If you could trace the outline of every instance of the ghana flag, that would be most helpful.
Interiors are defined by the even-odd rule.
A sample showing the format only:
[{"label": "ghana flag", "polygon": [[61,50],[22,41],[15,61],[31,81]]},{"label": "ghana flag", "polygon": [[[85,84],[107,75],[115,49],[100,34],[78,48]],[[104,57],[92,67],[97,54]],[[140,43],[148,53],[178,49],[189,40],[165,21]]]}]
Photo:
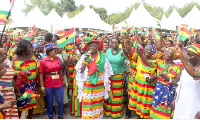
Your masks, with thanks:
[{"label": "ghana flag", "polygon": [[122,29],[121,33],[124,34],[127,32],[126,28],[124,27],[122,27]]},{"label": "ghana flag", "polygon": [[[8,14],[8,11],[6,11],[0,10],[0,23],[6,23],[6,18]],[[9,19],[11,19],[11,12],[8,18]]]},{"label": "ghana flag", "polygon": [[133,44],[134,47],[137,48],[137,39],[136,39]]},{"label": "ghana flag", "polygon": [[19,99],[20,101],[28,98],[36,97],[40,97],[40,95],[39,94],[35,94],[28,88],[25,92]]},{"label": "ghana flag", "polygon": [[131,28],[130,29],[130,33],[132,34],[137,30],[133,27]]},{"label": "ghana flag", "polygon": [[141,28],[136,28],[137,32],[142,33],[142,31],[145,29]]},{"label": "ghana flag", "polygon": [[118,27],[114,27],[114,31],[118,31]]},{"label": "ghana flag", "polygon": [[90,31],[90,35],[97,37],[96,36],[98,35],[97,32],[93,31]]},{"label": "ghana flag", "polygon": [[63,36],[65,33],[65,31],[60,31],[56,33],[60,34],[59,35],[59,36]]},{"label": "ghana flag", "polygon": [[73,44],[74,43],[71,43],[67,45],[66,48],[66,53],[68,54],[72,54]]},{"label": "ghana flag", "polygon": [[13,31],[8,31],[7,34],[8,32],[8,36],[12,36],[13,35]]},{"label": "ghana flag", "polygon": [[149,37],[150,36],[150,32],[148,31],[146,32],[145,33],[145,37]]},{"label": "ghana flag", "polygon": [[125,25],[126,29],[129,29],[129,25],[125,20]]},{"label": "ghana flag", "polygon": [[192,33],[192,32],[188,30],[184,27],[182,28],[181,29],[179,34],[179,38],[181,41],[185,41]]},{"label": "ghana flag", "polygon": [[74,43],[74,32],[75,32],[74,28],[72,28],[62,36],[60,38],[57,44],[58,48],[62,48],[67,45],[73,43]]},{"label": "ghana flag", "polygon": [[161,37],[155,29],[156,28],[152,27],[152,35],[154,39],[160,39],[160,37]]},{"label": "ghana flag", "polygon": [[159,21],[157,21],[157,24],[160,28],[161,26],[161,25]]}]

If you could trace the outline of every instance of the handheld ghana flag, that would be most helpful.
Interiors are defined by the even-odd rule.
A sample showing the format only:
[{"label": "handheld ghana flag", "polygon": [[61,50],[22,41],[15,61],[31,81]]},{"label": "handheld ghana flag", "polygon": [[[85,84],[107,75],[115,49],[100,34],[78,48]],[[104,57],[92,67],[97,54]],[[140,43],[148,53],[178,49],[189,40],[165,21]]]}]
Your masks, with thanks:
[{"label": "handheld ghana flag", "polygon": [[155,29],[153,26],[152,28],[151,32],[152,30],[152,35],[154,39],[160,39],[160,37],[161,37]]},{"label": "handheld ghana flag", "polygon": [[159,21],[157,21],[157,24],[160,28],[161,26],[161,25]]},{"label": "handheld ghana flag", "polygon": [[67,45],[73,43],[74,43],[74,34],[75,30],[76,29],[72,28],[62,36],[60,38],[57,44],[58,48],[62,48]]},{"label": "handheld ghana flag", "polygon": [[118,27],[114,27],[114,31],[118,31]]},{"label": "handheld ghana flag", "polygon": [[[9,12],[7,11],[0,10],[0,23],[6,23],[7,19],[6,20],[7,17]],[[9,19],[11,19],[11,12],[8,18]]]},{"label": "handheld ghana flag", "polygon": [[180,24],[182,25],[179,27],[184,28],[188,28],[188,25],[184,24]]},{"label": "handheld ghana flag", "polygon": [[93,31],[90,31],[90,35],[97,37],[96,36],[98,35],[97,32]]},{"label": "handheld ghana flag", "polygon": [[143,33],[141,32],[145,29],[141,28],[136,28],[136,31],[140,33]]},{"label": "handheld ghana flag", "polygon": [[137,39],[136,39],[133,44],[134,47],[137,48]]},{"label": "handheld ghana flag", "polygon": [[28,88],[25,92],[19,99],[19,100],[23,100],[29,98],[36,97],[40,97],[40,95],[39,94],[35,94]]},{"label": "handheld ghana flag", "polygon": [[133,27],[131,28],[130,29],[130,33],[132,34],[137,30]]},{"label": "handheld ghana flag", "polygon": [[146,32],[145,33],[145,37],[149,37],[150,36],[150,32],[148,31]]},{"label": "handheld ghana flag", "polygon": [[124,34],[127,32],[126,28],[124,27],[122,27],[122,29],[121,33]]},{"label": "handheld ghana flag", "polygon": [[129,25],[125,20],[125,25],[126,29],[129,29]]},{"label": "handheld ghana flag", "polygon": [[179,34],[179,38],[181,41],[185,41],[192,33],[192,32],[183,27],[183,29],[182,27]]},{"label": "handheld ghana flag", "polygon": [[8,36],[12,36],[13,35],[13,31],[8,31],[7,34],[8,32]]}]

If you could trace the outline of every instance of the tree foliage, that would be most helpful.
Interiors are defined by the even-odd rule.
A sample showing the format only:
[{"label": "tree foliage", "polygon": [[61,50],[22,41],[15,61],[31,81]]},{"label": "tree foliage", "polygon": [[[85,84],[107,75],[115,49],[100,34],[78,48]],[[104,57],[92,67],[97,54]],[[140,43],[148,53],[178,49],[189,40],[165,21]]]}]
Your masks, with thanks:
[{"label": "tree foliage", "polygon": [[[71,18],[72,18],[81,12],[85,7],[82,5],[76,6],[74,0],[60,0],[60,1],[56,3],[51,0],[28,0],[31,2],[27,2],[27,0],[25,0],[25,9],[21,10],[26,14],[31,10],[37,5],[44,14],[44,15],[48,15],[50,11],[54,8],[58,14],[62,17],[64,13],[67,13],[68,17]],[[185,4],[183,8],[178,8],[175,6],[170,6],[167,11],[163,11],[165,10],[161,7],[159,6],[152,6],[146,3],[144,3],[144,6],[149,13],[154,17],[159,20],[161,20],[162,16],[165,15],[167,16],[165,17],[169,17],[173,10],[176,9],[182,17],[185,17],[191,10],[195,5],[200,9],[200,4],[199,4],[196,2],[192,2]],[[124,12],[122,12],[114,13],[110,15],[107,14],[107,10],[104,8],[96,8],[95,6],[91,6],[90,4],[90,8],[93,8],[96,13],[99,14],[100,18],[107,23],[112,25],[117,24],[123,21],[128,18],[133,10],[137,10],[137,9],[140,4],[141,3],[135,3],[129,7],[128,6]]]}]

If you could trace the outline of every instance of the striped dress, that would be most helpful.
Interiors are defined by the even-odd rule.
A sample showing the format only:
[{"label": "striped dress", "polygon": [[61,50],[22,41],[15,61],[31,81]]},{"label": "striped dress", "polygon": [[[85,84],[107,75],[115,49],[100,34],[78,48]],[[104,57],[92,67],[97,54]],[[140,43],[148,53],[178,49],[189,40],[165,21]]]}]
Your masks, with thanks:
[{"label": "striped dress", "polygon": [[79,102],[82,102],[82,118],[85,119],[102,119],[103,117],[103,109],[104,99],[110,98],[109,97],[108,91],[110,91],[110,84],[109,77],[113,74],[111,65],[110,64],[106,58],[105,59],[104,72],[102,73],[98,73],[98,80],[96,85],[90,83],[90,79],[88,75],[88,68],[85,69],[84,73],[79,72],[81,71],[82,61],[83,61],[85,56],[83,55],[75,67],[77,72],[76,77],[76,83],[78,87],[78,96]]},{"label": "striped dress", "polygon": [[[24,61],[12,61],[12,67],[14,71],[16,76],[17,76],[19,72],[24,71],[25,71],[29,70],[31,74],[32,75],[28,76],[28,81],[24,81],[24,79],[21,86],[23,87],[20,90],[22,95],[28,88],[31,90],[35,93],[36,93],[36,70],[37,66],[36,68],[36,58],[33,56],[30,60]],[[38,107],[37,106],[36,99],[34,98],[29,98],[21,101],[17,101],[18,110],[21,111],[26,111],[30,109]]]},{"label": "striped dress", "polygon": [[78,94],[78,86],[76,84],[77,80],[76,79],[77,74],[76,76],[76,71],[74,71],[74,75],[73,88],[73,92],[71,101],[70,106],[70,113],[77,117],[78,116],[82,116],[82,103],[83,102],[79,103],[79,99],[77,98]]},{"label": "striped dress", "polygon": [[75,64],[68,64],[69,68],[70,79],[70,83],[68,83],[68,90],[74,89],[73,88],[73,81],[74,79],[73,74],[75,70]]},{"label": "striped dress", "polygon": [[[3,78],[0,78],[0,84],[1,88],[4,88],[2,89],[1,90],[1,96],[3,96],[4,102],[6,102],[12,100],[16,100],[15,97],[16,97],[14,92],[14,88],[12,86],[12,82],[14,75],[14,71],[12,69],[11,63],[7,58],[4,62],[10,67],[8,68],[6,73],[1,77]],[[5,119],[19,119],[17,107],[16,103],[12,108],[3,110],[5,115]]]},{"label": "striped dress", "polygon": [[[153,93],[153,101],[150,113],[150,119],[170,119],[172,115],[171,106],[172,101],[174,100],[175,92],[175,87],[174,85],[170,85],[166,80],[162,79],[159,74],[161,71],[165,70],[165,62],[166,61],[157,59],[155,63],[154,60],[152,63],[155,68],[157,68],[157,76],[158,80],[156,84],[156,86]],[[164,74],[172,79],[176,79],[176,75],[180,73],[180,71],[182,64],[177,64],[174,66],[169,68]]]},{"label": "striped dress", "polygon": [[111,84],[111,91],[113,95],[113,98],[108,98],[110,99],[105,100],[104,105],[104,112],[105,116],[114,118],[118,118],[122,117],[124,109],[124,70],[125,72],[124,62],[126,58],[123,54],[123,50],[121,48],[121,50],[118,54],[114,55],[111,53],[111,49],[108,49],[106,53],[106,56],[112,67],[114,75],[110,78]]},{"label": "striped dress", "polygon": [[128,106],[130,110],[132,110],[136,111],[136,114],[140,116],[142,118],[148,119],[149,117],[151,107],[152,103],[152,99],[153,91],[155,87],[156,83],[156,81],[151,83],[147,82],[146,81],[144,75],[145,74],[149,74],[151,76],[155,76],[156,74],[155,68],[151,68],[144,64],[140,57],[138,57],[137,62],[137,72],[134,78],[133,84],[130,97]]}]

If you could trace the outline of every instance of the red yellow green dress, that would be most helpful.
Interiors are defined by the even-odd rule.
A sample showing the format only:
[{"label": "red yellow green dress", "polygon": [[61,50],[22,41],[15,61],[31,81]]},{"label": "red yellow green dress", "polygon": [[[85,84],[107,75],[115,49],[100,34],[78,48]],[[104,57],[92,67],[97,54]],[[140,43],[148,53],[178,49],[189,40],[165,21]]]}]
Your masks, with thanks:
[{"label": "red yellow green dress", "polygon": [[[37,76],[36,71],[37,65],[36,65],[37,63],[36,58],[33,56],[30,60],[24,61],[12,61],[12,67],[14,71],[16,76],[21,72],[29,70],[31,74],[31,75],[27,77],[29,79],[27,80],[23,79],[21,84],[21,88],[20,89],[22,95],[28,88],[35,93],[36,93],[36,74]],[[35,98],[29,98],[24,100],[18,101],[17,102],[17,106],[19,111],[27,111],[29,109],[35,108],[37,107],[37,103]]]},{"label": "red yellow green dress", "polygon": [[137,58],[136,62],[137,64],[137,71],[133,81],[130,98],[129,97],[129,102],[128,106],[130,110],[133,110],[137,112],[135,113],[141,117],[139,118],[143,118],[148,119],[149,117],[151,107],[152,103],[152,99],[153,91],[155,87],[156,83],[156,81],[150,83],[145,80],[145,78],[144,74],[148,74],[151,76],[156,76],[156,69],[154,68],[149,67],[145,64],[143,62],[139,56],[132,50],[131,58]]},{"label": "red yellow green dress", "polygon": [[160,77],[159,73],[162,72],[168,77],[169,77],[172,79],[176,79],[178,73],[179,75],[181,68],[182,64],[176,64],[173,66],[169,66],[166,70],[165,66],[165,62],[166,61],[157,59],[157,60],[152,61],[153,66],[156,68],[157,68],[157,76],[158,80],[156,84],[156,86],[153,93],[153,101],[150,113],[150,119],[170,119],[172,114],[171,108],[171,104],[174,99],[175,93],[175,87],[174,85],[170,85],[166,80],[161,77]]}]

